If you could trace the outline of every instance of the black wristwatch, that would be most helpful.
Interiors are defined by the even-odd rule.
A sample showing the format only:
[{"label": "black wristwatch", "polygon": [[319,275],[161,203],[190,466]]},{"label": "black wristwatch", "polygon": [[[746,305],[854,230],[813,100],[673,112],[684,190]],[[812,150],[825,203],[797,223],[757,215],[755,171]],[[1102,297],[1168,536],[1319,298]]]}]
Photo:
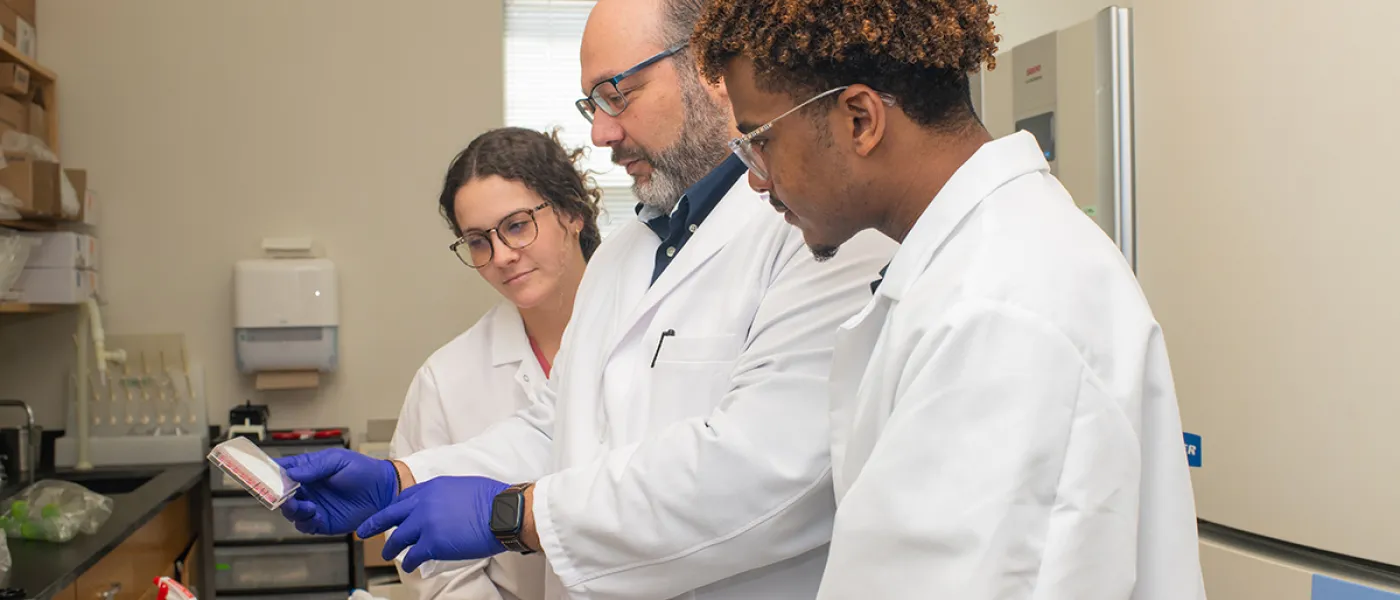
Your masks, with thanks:
[{"label": "black wristwatch", "polygon": [[489,525],[493,534],[507,550],[524,554],[531,554],[535,552],[527,547],[521,539],[525,523],[525,514],[526,506],[524,492],[534,483],[524,483],[510,486],[494,498]]}]

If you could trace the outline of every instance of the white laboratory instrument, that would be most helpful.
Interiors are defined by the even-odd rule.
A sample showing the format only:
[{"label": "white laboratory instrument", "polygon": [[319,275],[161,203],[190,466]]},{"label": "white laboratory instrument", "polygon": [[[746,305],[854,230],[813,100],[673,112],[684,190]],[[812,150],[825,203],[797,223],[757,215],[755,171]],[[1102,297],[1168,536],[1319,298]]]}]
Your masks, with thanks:
[{"label": "white laboratory instrument", "polygon": [[237,365],[240,372],[247,374],[275,371],[308,371],[331,372],[336,369],[338,358],[337,334],[339,322],[337,277],[334,262],[323,258],[269,258],[238,261],[234,268],[236,348]]},{"label": "white laboratory instrument", "polygon": [[992,136],[1001,137],[1023,129],[1034,134],[1055,174],[1083,210],[1114,238],[1132,266],[1136,267],[1135,236],[1132,21],[1131,9],[1111,6],[1099,12],[1092,20],[1030,40],[998,56],[998,68],[971,76],[973,106]]}]

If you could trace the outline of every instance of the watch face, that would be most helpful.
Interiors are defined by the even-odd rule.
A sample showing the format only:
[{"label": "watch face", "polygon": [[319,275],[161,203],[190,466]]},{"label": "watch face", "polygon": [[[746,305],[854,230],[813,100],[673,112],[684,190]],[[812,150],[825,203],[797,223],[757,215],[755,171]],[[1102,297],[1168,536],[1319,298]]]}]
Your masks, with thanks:
[{"label": "watch face", "polygon": [[521,526],[522,516],[521,505],[521,494],[517,493],[499,494],[494,500],[490,521],[490,529],[495,534],[510,534],[517,533]]}]

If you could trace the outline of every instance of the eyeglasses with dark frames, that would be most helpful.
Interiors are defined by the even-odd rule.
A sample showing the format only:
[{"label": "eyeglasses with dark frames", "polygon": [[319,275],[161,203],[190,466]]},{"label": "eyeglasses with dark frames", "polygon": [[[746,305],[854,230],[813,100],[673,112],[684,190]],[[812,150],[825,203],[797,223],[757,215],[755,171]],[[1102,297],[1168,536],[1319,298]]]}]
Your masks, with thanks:
[{"label": "eyeglasses with dark frames", "polygon": [[687,40],[664,50],[611,78],[598,83],[590,91],[588,97],[577,100],[575,104],[579,111],[590,123],[594,121],[595,111],[600,110],[612,117],[620,115],[628,106],[626,94],[617,87],[621,81],[662,60],[675,54],[690,44]]},{"label": "eyeglasses with dark frames", "polygon": [[490,236],[494,232],[496,236],[506,247],[517,250],[527,247],[538,238],[538,228],[535,213],[551,206],[548,201],[532,208],[519,210],[506,215],[493,229],[469,231],[450,245],[450,249],[466,265],[474,269],[479,269],[490,263],[494,257],[494,246]]}]

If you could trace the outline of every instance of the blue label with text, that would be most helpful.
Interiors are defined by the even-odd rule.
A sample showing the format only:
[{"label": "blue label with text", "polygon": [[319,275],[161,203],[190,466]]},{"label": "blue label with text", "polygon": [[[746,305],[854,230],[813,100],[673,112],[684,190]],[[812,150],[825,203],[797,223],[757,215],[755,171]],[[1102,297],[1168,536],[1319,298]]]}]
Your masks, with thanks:
[{"label": "blue label with text", "polygon": [[1400,594],[1394,593],[1344,581],[1321,575],[1315,574],[1312,580],[1311,600],[1400,600]]},{"label": "blue label with text", "polygon": [[1199,435],[1188,433],[1184,433],[1185,450],[1189,467],[1198,468],[1202,466],[1202,441]]}]

